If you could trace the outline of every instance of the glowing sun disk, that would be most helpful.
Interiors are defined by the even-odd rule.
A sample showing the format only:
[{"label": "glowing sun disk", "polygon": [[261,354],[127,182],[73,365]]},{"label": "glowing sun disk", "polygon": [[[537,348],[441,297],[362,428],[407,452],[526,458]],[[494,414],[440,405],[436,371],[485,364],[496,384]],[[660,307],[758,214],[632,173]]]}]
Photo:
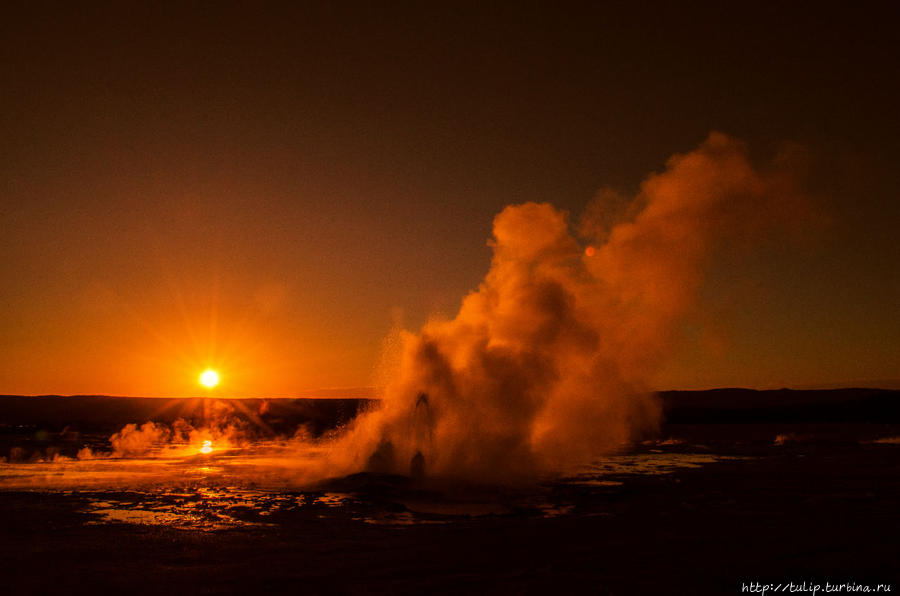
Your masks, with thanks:
[{"label": "glowing sun disk", "polygon": [[200,384],[208,388],[212,388],[216,386],[219,382],[219,376],[217,372],[211,369],[207,369],[200,375],[199,380]]}]

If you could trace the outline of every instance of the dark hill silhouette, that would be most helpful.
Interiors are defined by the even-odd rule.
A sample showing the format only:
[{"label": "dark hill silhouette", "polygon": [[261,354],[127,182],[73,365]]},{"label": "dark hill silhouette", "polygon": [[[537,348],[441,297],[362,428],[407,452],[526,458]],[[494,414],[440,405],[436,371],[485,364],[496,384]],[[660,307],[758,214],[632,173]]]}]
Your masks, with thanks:
[{"label": "dark hill silhouette", "polygon": [[115,432],[127,423],[160,422],[170,424],[181,417],[195,426],[201,426],[211,409],[237,420],[255,419],[265,424],[253,426],[259,431],[280,434],[292,434],[299,425],[305,425],[312,434],[319,435],[351,420],[371,400],[357,399],[304,398],[300,399],[265,399],[163,398],[97,396],[0,396],[0,428],[15,432],[18,427],[33,427],[52,432],[58,432],[67,427],[72,431],[85,432]]},{"label": "dark hill silhouette", "polygon": [[[239,420],[255,419],[265,424],[253,426],[265,433],[292,434],[300,424],[316,435],[345,424],[375,400],[369,399],[306,398],[280,399],[149,398],[99,396],[0,396],[0,431],[13,432],[30,429],[58,432],[67,427],[72,431],[113,433],[128,423],[142,423],[150,420],[170,424],[180,417],[196,425],[202,423],[211,409]],[[700,391],[665,391],[659,393],[666,423],[675,424],[799,422],[857,422],[891,423],[900,422],[900,391],[862,388],[826,390],[795,390],[785,389],[761,391],[735,388]]]},{"label": "dark hill silhouette", "polygon": [[858,422],[889,423],[900,422],[900,391],[879,389],[857,388],[822,390],[799,390],[783,389],[762,391],[736,388],[724,388],[702,391],[668,391],[660,393],[666,422],[675,424],[805,422]]}]

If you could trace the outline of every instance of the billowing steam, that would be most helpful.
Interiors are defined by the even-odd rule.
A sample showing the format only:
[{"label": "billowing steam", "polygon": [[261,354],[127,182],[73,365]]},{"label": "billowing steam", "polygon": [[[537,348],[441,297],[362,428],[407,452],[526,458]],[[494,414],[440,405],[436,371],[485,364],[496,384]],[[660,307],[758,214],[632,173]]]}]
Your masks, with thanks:
[{"label": "billowing steam", "polygon": [[205,442],[214,443],[220,447],[233,447],[248,443],[246,428],[235,421],[219,414],[207,419],[201,428],[196,428],[182,419],[177,419],[171,427],[161,423],[147,422],[142,425],[128,424],[110,437],[111,455],[118,458],[144,456],[162,447],[179,446],[202,446]]},{"label": "billowing steam", "polygon": [[647,385],[672,346],[677,323],[692,304],[710,254],[721,241],[742,242],[763,231],[775,212],[789,212],[797,203],[788,178],[774,168],[763,172],[752,167],[741,143],[714,132],[696,151],[670,158],[665,172],[649,177],[623,211],[627,218],[613,226],[601,203],[593,205],[574,233],[565,213],[544,202],[505,207],[494,219],[491,268],[477,290],[466,296],[455,319],[429,321],[418,334],[402,333],[402,355],[378,409],[360,416],[332,446],[328,466],[333,475],[360,470],[487,481],[527,479],[582,463],[656,428],[660,413]]}]

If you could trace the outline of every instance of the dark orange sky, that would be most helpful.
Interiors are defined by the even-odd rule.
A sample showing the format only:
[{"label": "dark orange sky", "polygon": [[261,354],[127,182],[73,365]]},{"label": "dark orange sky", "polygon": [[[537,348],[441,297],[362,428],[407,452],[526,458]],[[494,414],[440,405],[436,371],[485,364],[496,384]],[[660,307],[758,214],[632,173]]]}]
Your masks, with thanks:
[{"label": "dark orange sky", "polygon": [[506,204],[545,200],[578,216],[601,187],[631,192],[674,153],[690,151],[715,129],[743,140],[762,162],[786,143],[802,144],[809,156],[807,186],[817,205],[805,230],[765,242],[750,254],[726,249],[715,262],[674,358],[654,383],[660,388],[799,386],[897,379],[900,346],[897,166],[900,162],[898,12],[896,3],[855,5],[845,11],[700,5],[645,8],[482,7],[295,9],[249,4],[39,6],[7,7],[2,21],[0,125],[0,393],[197,395],[196,375],[207,365],[220,368],[223,395],[290,396],[314,388],[364,386],[374,383],[385,339],[396,322],[415,330],[433,313],[452,315],[489,268],[491,220]]}]

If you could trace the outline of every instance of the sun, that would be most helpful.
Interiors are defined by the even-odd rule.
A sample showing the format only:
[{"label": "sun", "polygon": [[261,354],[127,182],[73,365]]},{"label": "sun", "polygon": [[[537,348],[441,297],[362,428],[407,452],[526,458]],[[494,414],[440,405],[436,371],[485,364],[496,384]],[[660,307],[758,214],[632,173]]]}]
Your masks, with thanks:
[{"label": "sun", "polygon": [[199,383],[207,388],[212,388],[219,384],[219,376],[217,372],[211,369],[207,369],[200,375],[199,379]]}]

